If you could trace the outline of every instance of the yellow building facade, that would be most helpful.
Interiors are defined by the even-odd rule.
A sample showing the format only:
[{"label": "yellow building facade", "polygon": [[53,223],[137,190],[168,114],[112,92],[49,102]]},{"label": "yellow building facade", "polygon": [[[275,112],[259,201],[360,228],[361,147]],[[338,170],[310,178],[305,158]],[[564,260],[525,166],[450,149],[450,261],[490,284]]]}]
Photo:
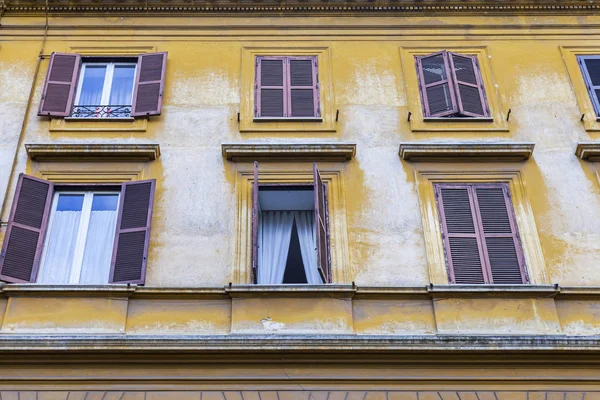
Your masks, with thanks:
[{"label": "yellow building facade", "polygon": [[[5,399],[56,399],[397,400],[600,400],[600,124],[595,57],[600,55],[600,5],[587,1],[382,1],[325,2],[303,1],[22,1],[0,0],[0,238],[5,243],[0,258],[0,398]],[[266,212],[291,212],[287,243],[298,239],[297,256],[302,256],[306,284],[297,284],[280,268],[267,272]],[[91,229],[102,212],[112,212],[108,239]],[[317,216],[311,242],[303,245],[301,215]],[[66,229],[68,213],[79,212],[77,226]],[[312,279],[305,258],[314,243]],[[60,228],[73,235],[72,243],[58,236]],[[466,227],[462,205],[470,203]]]}]

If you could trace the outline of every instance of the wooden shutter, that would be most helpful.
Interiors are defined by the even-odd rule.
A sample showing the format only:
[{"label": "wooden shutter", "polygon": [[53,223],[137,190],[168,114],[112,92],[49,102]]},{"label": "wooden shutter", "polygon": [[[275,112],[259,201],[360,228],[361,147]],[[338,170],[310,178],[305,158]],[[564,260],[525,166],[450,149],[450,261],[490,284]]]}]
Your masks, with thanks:
[{"label": "wooden shutter", "polygon": [[597,116],[600,116],[600,56],[579,56],[577,57],[588,92],[592,101]]},{"label": "wooden shutter", "polygon": [[489,184],[487,185],[475,185],[473,193],[480,224],[480,233],[483,243],[483,249],[490,274],[490,283],[501,284],[516,284],[527,283],[524,262],[514,214],[509,196],[507,184]]},{"label": "wooden shutter", "polygon": [[41,258],[53,193],[53,184],[47,181],[20,174],[2,250],[0,254],[0,280],[13,283],[22,282],[35,282]]},{"label": "wooden shutter", "polygon": [[425,117],[440,117],[452,115],[458,113],[458,108],[454,88],[452,84],[447,52],[443,51],[416,58],[417,69],[419,81],[419,87],[421,95]]},{"label": "wooden shutter", "polygon": [[153,53],[143,54],[138,57],[137,71],[134,89],[132,111],[131,116],[141,116],[160,115],[161,111],[166,68],[167,52],[161,52],[159,53]]},{"label": "wooden shutter", "polygon": [[332,283],[332,276],[329,259],[328,232],[327,221],[326,197],[324,184],[322,180],[316,163],[313,164],[314,178],[315,218],[317,254],[317,266],[322,279],[324,283]]},{"label": "wooden shutter", "polygon": [[286,74],[289,84],[288,99],[287,104],[291,105],[287,111],[286,116],[291,117],[320,117],[317,63],[317,57],[290,57],[286,66],[289,70]]},{"label": "wooden shutter", "polygon": [[257,283],[258,251],[258,235],[259,213],[259,201],[258,166],[258,162],[254,161],[254,177],[252,191],[252,256],[251,283]]},{"label": "wooden shutter", "polygon": [[459,113],[464,116],[479,117],[485,117],[489,116],[489,111],[486,99],[483,83],[479,69],[476,56],[463,55],[449,52],[449,56],[451,75],[454,85],[454,91],[458,105]]},{"label": "wooden shutter", "polygon": [[288,97],[285,95],[287,83],[285,76],[287,61],[285,57],[272,57],[261,56],[257,57],[255,85],[255,117],[282,117],[286,116]]},{"label": "wooden shutter", "polygon": [[70,115],[74,97],[81,61],[81,57],[79,54],[61,53],[52,53],[46,79],[43,88],[41,101],[38,115],[66,117]]},{"label": "wooden shutter", "polygon": [[435,190],[441,222],[443,242],[445,249],[450,283],[463,284],[482,284],[488,281],[486,274],[484,256],[479,235],[474,204],[472,197],[472,188],[468,185],[436,185]]},{"label": "wooden shutter", "polygon": [[135,181],[122,184],[114,247],[110,275],[110,283],[121,283],[144,284],[145,279],[154,196],[155,180]]}]

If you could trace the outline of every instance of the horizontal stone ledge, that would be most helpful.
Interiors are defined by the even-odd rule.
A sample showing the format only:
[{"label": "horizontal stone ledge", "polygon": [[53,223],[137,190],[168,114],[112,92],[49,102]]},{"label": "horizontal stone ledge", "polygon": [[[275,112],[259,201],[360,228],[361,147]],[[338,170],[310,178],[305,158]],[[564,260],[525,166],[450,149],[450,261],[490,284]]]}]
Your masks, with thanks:
[{"label": "horizontal stone ledge", "polygon": [[575,155],[579,158],[583,160],[594,161],[600,161],[600,142],[578,142],[576,148]]},{"label": "horizontal stone ledge", "polygon": [[35,161],[52,160],[79,159],[114,159],[138,161],[153,161],[160,157],[160,146],[156,143],[119,143],[115,144],[101,143],[30,143],[25,145],[26,150],[29,158]]},{"label": "horizontal stone ledge", "polygon": [[308,144],[294,143],[222,143],[222,155],[229,161],[235,161],[276,160],[299,160],[297,159],[312,161],[347,161],[353,159],[356,153],[356,144],[352,143],[312,143]]},{"label": "horizontal stone ledge", "polygon": [[400,144],[399,150],[399,154],[402,160],[409,161],[432,161],[452,159],[458,161],[462,160],[471,161],[500,161],[513,162],[526,160],[530,158],[536,144],[528,142],[450,142],[446,143],[432,142],[405,142]]}]

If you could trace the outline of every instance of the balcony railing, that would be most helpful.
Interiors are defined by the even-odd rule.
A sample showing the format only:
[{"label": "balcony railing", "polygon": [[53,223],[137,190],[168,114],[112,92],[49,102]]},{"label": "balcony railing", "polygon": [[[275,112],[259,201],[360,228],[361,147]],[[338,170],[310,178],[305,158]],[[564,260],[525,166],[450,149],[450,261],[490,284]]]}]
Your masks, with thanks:
[{"label": "balcony railing", "polygon": [[73,118],[130,118],[132,105],[74,105],[70,117]]}]

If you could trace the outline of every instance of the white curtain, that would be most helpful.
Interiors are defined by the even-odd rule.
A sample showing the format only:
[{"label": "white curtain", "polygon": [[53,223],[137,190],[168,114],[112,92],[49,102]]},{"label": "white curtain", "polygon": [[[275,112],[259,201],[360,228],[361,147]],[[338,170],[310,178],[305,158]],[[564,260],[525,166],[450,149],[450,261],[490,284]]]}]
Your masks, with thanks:
[{"label": "white curtain", "polygon": [[42,260],[39,271],[37,283],[46,284],[69,284],[77,235],[81,216],[81,211],[55,211],[44,249]]},{"label": "white curtain", "polygon": [[114,69],[113,77],[109,101],[109,105],[132,105],[132,96],[135,66],[120,66],[116,65]]},{"label": "white curtain", "polygon": [[301,253],[305,272],[308,284],[321,284],[322,280],[318,271],[317,260],[316,238],[315,219],[313,211],[299,211],[295,213],[295,218],[300,246]]},{"label": "white curtain", "polygon": [[100,105],[101,101],[106,71],[106,66],[91,66],[87,65],[85,69],[81,90],[77,105]]},{"label": "white curtain", "polygon": [[115,235],[117,212],[108,210],[102,210],[100,211],[91,211],[90,221],[86,241],[80,280],[79,284],[107,284],[109,277],[110,267],[113,250]]},{"label": "white curtain", "polygon": [[260,215],[259,223],[258,242],[258,284],[282,284],[286,266],[294,219],[294,212],[290,211],[263,211]]}]

